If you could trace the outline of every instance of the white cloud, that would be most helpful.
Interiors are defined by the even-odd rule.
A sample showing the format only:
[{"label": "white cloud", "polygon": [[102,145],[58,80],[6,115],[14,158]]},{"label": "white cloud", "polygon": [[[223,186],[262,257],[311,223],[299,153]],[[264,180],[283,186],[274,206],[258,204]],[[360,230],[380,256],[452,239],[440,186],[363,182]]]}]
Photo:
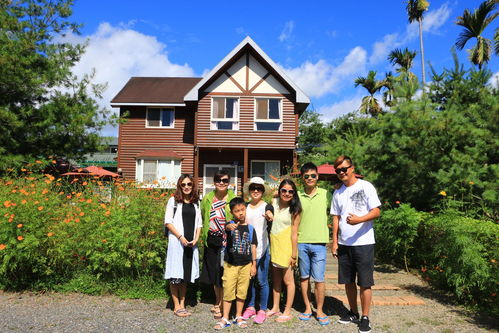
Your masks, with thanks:
[{"label": "white cloud", "polygon": [[[86,39],[88,44],[82,57],[73,69],[73,73],[81,77],[95,69],[94,83],[108,83],[107,88],[100,103],[104,107],[109,108],[111,100],[132,76],[174,76],[179,77],[194,76],[194,70],[187,64],[174,64],[169,60],[166,45],[158,41],[155,37],[146,35],[130,29],[125,24],[115,28],[108,23],[102,23],[94,34],[87,36],[68,35],[65,40],[74,43],[83,43]],[[117,134],[117,130],[106,128],[104,135]]]},{"label": "white cloud", "polygon": [[[405,34],[394,33],[385,35],[381,41],[378,41],[373,44],[373,52],[369,59],[369,64],[375,64],[380,62],[386,60],[388,53],[394,49],[410,42],[419,36],[419,22],[413,22],[412,24],[408,24],[406,30]],[[451,10],[446,2],[437,9],[432,11],[428,11],[424,16],[423,21],[423,32],[435,34],[438,34],[440,29],[448,19],[451,13]]]},{"label": "white cloud", "polygon": [[286,22],[284,28],[279,36],[279,41],[283,42],[289,39],[294,29],[294,21],[291,20],[291,21]]},{"label": "white cloud", "polygon": [[318,111],[321,115],[322,119],[327,122],[351,112],[358,110],[361,104],[362,96],[356,96],[325,106],[319,107]]},{"label": "white cloud", "polygon": [[489,80],[487,84],[494,88],[498,89],[499,87],[499,71],[497,72],[495,72]]},{"label": "white cloud", "polygon": [[285,68],[285,70],[292,80],[310,97],[319,97],[329,93],[333,93],[338,92],[345,81],[350,82],[350,78],[365,72],[367,53],[363,48],[358,46],[351,50],[349,53],[338,66],[333,66],[325,60],[321,59],[315,63],[307,61],[298,67],[292,68]]}]

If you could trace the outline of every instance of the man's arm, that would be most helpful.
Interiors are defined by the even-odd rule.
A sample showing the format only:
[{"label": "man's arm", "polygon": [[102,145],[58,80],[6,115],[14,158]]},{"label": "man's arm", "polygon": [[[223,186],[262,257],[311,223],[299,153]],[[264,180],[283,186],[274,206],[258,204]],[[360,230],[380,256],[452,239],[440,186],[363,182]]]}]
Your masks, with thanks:
[{"label": "man's arm", "polygon": [[338,243],[338,236],[339,224],[339,220],[340,216],[336,215],[334,215],[332,216],[333,220],[333,233],[331,245],[331,251],[333,255],[333,257],[337,257]]},{"label": "man's arm", "polygon": [[354,214],[350,213],[349,212],[349,216],[346,219],[347,223],[353,225],[373,220],[380,216],[380,209],[378,207],[371,209],[366,215],[362,216],[358,216]]}]

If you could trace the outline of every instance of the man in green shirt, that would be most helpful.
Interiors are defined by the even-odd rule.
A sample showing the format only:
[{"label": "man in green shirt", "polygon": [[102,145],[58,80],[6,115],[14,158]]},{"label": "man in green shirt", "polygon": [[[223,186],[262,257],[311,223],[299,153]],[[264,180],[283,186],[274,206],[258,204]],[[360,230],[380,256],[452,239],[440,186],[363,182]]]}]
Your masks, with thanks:
[{"label": "man in green shirt", "polygon": [[326,245],[329,241],[328,216],[328,206],[331,201],[331,194],[325,189],[318,188],[317,184],[319,174],[316,166],[312,163],[306,163],[300,168],[301,175],[304,185],[304,192],[298,192],[302,207],[301,220],[298,233],[298,255],[301,285],[301,289],[305,307],[305,311],[299,315],[299,319],[304,320],[309,320],[312,315],[312,311],[309,298],[308,296],[310,277],[315,281],[315,296],[317,308],[317,319],[321,325],[326,325],[330,322],[328,317],[323,311],[323,307],[325,296],[325,273],[327,252]]}]

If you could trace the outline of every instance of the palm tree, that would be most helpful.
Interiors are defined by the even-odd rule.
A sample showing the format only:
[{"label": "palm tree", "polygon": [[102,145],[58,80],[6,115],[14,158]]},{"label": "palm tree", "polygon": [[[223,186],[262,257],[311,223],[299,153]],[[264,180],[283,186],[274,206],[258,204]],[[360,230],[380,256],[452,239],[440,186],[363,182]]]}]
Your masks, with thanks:
[{"label": "palm tree", "polygon": [[394,79],[395,79],[392,73],[393,72],[387,72],[386,74],[385,72],[384,84],[384,88],[387,88],[386,89],[383,93],[383,102],[386,106],[391,107],[395,105],[394,94],[393,95],[394,85]]},{"label": "palm tree", "polygon": [[395,70],[398,72],[407,74],[409,78],[415,77],[414,72],[413,74],[410,70],[412,66],[413,62],[416,55],[416,51],[409,51],[407,47],[403,50],[397,48],[390,52],[388,56],[388,59],[392,65],[396,65],[400,66]]},{"label": "palm tree", "polygon": [[499,27],[497,28],[496,28],[494,37],[495,53],[497,55],[499,55]]},{"label": "palm tree", "polygon": [[472,13],[466,8],[463,15],[458,17],[456,24],[461,26],[465,29],[460,34],[455,44],[458,49],[462,50],[471,38],[476,38],[477,42],[475,46],[469,50],[469,58],[471,62],[479,67],[479,69],[490,60],[491,50],[491,40],[481,36],[484,30],[499,14],[499,13],[493,13],[497,6],[499,0],[486,0]]},{"label": "palm tree", "polygon": [[377,72],[370,70],[367,77],[359,77],[355,79],[355,87],[360,85],[368,91],[369,95],[363,98],[359,109],[361,113],[369,114],[375,117],[381,113],[382,113],[382,109],[377,100],[374,96],[374,94],[378,93],[381,89],[385,87],[385,80],[376,80],[376,76]]},{"label": "palm tree", "polygon": [[421,53],[422,75],[423,86],[426,84],[425,75],[424,47],[423,42],[422,29],[423,13],[428,10],[429,6],[429,2],[425,0],[408,0],[406,8],[410,24],[416,20],[419,24],[420,49]]}]

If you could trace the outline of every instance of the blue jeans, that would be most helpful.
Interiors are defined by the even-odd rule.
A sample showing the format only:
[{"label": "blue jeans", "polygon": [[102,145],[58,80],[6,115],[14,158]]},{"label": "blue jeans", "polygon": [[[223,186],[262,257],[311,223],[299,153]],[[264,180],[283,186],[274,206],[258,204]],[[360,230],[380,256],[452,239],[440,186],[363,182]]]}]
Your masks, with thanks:
[{"label": "blue jeans", "polygon": [[311,276],[315,282],[324,282],[325,274],[327,251],[325,244],[298,243],[298,255],[300,275],[300,279],[307,279]]},{"label": "blue jeans", "polygon": [[258,281],[258,286],[260,298],[260,310],[267,310],[267,307],[269,295],[269,289],[268,276],[270,260],[269,247],[262,253],[261,258],[256,261],[257,271],[256,278],[251,279],[247,297],[248,301],[248,307],[255,307],[256,289],[255,282]]}]

